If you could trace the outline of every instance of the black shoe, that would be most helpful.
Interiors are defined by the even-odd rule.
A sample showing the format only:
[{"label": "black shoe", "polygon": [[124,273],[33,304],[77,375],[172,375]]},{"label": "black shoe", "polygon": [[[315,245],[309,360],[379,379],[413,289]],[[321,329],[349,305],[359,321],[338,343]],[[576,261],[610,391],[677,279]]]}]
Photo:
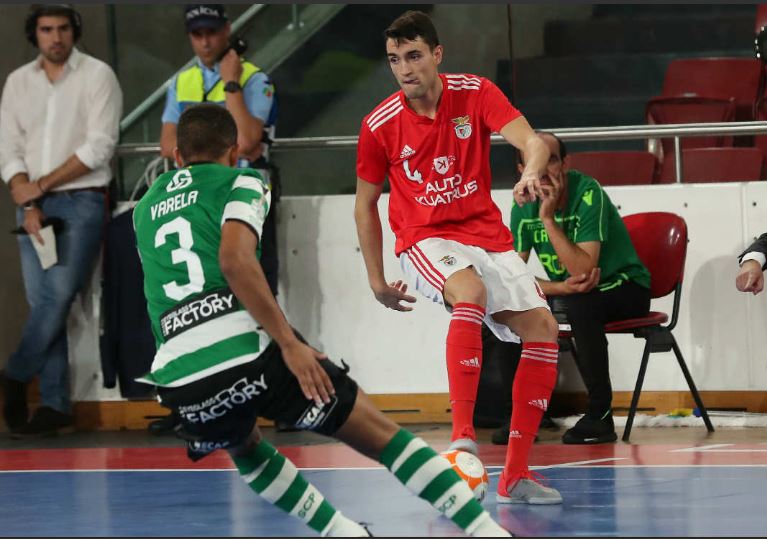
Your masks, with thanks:
[{"label": "black shoe", "polygon": [[8,378],[4,374],[2,383],[4,396],[3,415],[7,426],[10,432],[16,432],[27,423],[28,415],[27,399],[26,390],[27,384]]},{"label": "black shoe", "polygon": [[26,424],[10,435],[14,438],[20,438],[54,436],[60,433],[74,431],[74,425],[73,417],[69,414],[64,413],[47,406],[42,406],[34,412],[31,420]]},{"label": "black shoe", "polygon": [[548,413],[544,413],[540,423],[539,428],[543,429],[554,430],[558,430],[559,426],[554,421],[551,416],[548,415]]},{"label": "black shoe", "polygon": [[617,440],[612,414],[610,413],[602,419],[595,419],[586,414],[575,425],[564,433],[562,440],[564,444],[594,444],[611,443]]}]

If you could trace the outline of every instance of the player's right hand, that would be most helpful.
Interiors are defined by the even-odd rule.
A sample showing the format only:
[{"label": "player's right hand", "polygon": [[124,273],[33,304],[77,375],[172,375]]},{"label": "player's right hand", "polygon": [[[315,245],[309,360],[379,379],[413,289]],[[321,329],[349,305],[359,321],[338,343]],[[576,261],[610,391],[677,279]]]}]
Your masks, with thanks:
[{"label": "player's right hand", "polygon": [[416,298],[410,295],[406,294],[408,285],[403,280],[398,280],[382,287],[378,289],[374,289],[374,294],[377,300],[386,307],[403,312],[412,311],[412,307],[399,303],[402,301],[410,303],[416,303]]},{"label": "player's right hand", "polygon": [[314,401],[319,406],[330,401],[330,396],[335,395],[335,389],[328,375],[318,361],[327,359],[326,355],[297,340],[288,346],[281,347],[282,356],[288,368],[297,379],[306,398]]},{"label": "player's right hand", "polygon": [[539,176],[538,174],[526,172],[522,176],[513,189],[513,193],[515,201],[520,207],[529,202],[533,202],[542,194]]}]

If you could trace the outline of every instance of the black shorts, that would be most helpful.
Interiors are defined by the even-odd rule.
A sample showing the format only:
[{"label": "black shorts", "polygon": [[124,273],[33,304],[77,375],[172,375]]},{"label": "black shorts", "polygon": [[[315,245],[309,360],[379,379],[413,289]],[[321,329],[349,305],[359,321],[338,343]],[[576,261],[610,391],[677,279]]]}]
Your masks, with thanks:
[{"label": "black shorts", "polygon": [[341,369],[328,359],[319,361],[332,381],[336,393],[329,403],[317,406],[313,400],[306,399],[295,376],[288,369],[276,344],[272,342],[261,356],[252,361],[177,388],[158,388],[161,405],[178,411],[182,423],[176,433],[186,441],[189,458],[196,461],[217,449],[234,447],[244,442],[252,431],[258,416],[294,425],[298,428],[331,436],[345,423],[355,405],[358,386],[347,374],[348,368]]}]

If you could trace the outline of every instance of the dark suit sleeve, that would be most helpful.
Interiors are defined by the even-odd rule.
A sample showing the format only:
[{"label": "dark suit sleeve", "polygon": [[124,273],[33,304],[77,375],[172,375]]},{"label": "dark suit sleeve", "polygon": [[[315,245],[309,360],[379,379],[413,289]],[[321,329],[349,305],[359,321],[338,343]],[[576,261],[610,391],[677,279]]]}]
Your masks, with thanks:
[{"label": "dark suit sleeve", "polygon": [[[767,233],[764,233],[753,243],[744,251],[739,255],[739,263],[742,263],[743,256],[749,253],[754,252],[759,252],[767,256]],[[767,269],[767,262],[762,268],[763,270]]]}]

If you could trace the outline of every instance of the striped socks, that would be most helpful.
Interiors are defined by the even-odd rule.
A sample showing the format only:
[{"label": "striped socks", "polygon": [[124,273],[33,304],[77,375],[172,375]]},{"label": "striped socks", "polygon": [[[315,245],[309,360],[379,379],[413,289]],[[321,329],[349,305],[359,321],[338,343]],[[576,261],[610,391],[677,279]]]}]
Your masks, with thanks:
[{"label": "striped socks", "polygon": [[451,439],[467,438],[475,440],[476,436],[473,426],[473,417],[482,361],[482,322],[485,315],[485,307],[468,303],[456,303],[453,308],[446,341],[446,358],[453,425]]},{"label": "striped socks", "polygon": [[412,492],[428,502],[452,521],[468,534],[480,536],[509,536],[508,532],[494,522],[476,499],[468,486],[452,469],[448,461],[439,455],[421,439],[416,437],[407,430],[401,429],[391,440],[381,453],[380,461]]},{"label": "striped socks", "polygon": [[267,442],[262,440],[248,456],[231,457],[244,481],[265,500],[302,521],[323,536],[368,536],[367,531],[357,523],[345,517],[324,499],[321,493],[301,475],[291,461],[286,458]]}]

